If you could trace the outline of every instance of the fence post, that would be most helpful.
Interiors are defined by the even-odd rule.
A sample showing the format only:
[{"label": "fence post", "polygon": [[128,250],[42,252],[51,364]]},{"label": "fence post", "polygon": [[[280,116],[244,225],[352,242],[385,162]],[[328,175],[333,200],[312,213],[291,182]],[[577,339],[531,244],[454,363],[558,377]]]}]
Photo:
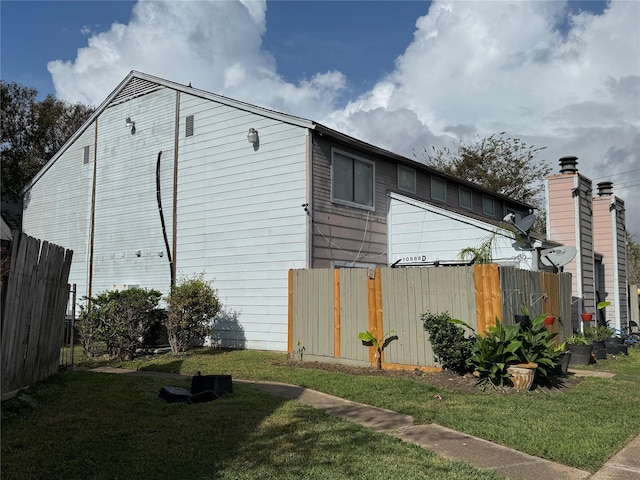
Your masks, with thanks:
[{"label": "fence post", "polygon": [[288,353],[290,356],[293,352],[293,303],[294,299],[293,282],[293,269],[289,269],[288,276],[288,334],[287,345]]}]

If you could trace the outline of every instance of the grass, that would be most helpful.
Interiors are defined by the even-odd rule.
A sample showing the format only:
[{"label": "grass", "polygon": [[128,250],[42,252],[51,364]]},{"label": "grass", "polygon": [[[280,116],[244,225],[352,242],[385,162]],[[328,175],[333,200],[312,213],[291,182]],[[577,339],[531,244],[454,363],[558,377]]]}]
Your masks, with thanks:
[{"label": "grass", "polygon": [[[589,378],[570,390],[561,393],[525,392],[506,396],[478,394],[470,395],[438,390],[428,385],[404,379],[368,376],[354,376],[317,370],[273,365],[286,358],[282,354],[254,351],[222,351],[206,349],[190,351],[180,356],[167,355],[141,358],[131,362],[110,364],[140,370],[150,370],[188,374],[230,374],[235,378],[279,381],[311,388],[355,401],[378,406],[411,415],[420,423],[433,422],[567,465],[593,472],[630,440],[640,433],[640,350],[631,350],[629,356],[599,363],[603,369],[619,373],[614,379]],[[411,468],[421,455],[408,445],[395,446],[395,440],[377,435],[292,402],[286,402],[255,391],[249,387],[237,386],[238,392],[223,402],[230,407],[224,415],[212,414],[212,418],[228,417],[249,425],[229,428],[240,431],[246,430],[241,439],[231,440],[233,455],[243,452],[228,468],[214,462],[216,470],[215,478],[224,478],[230,472],[237,476],[246,469],[248,476],[267,478],[280,467],[300,475],[302,467],[281,457],[291,448],[295,450],[293,458],[301,455],[311,460],[302,476],[314,479],[316,474],[333,478],[349,478],[354,471],[346,471],[343,463],[354,463],[362,474],[351,478],[374,478],[363,472],[373,472],[387,465],[386,452],[394,446],[394,455],[407,455],[408,461],[385,471],[385,478],[457,478],[459,466],[427,466],[436,459],[432,457],[418,468],[423,473],[415,474],[400,468]],[[175,432],[196,433],[201,427],[191,413],[197,409],[222,408],[217,403],[188,406],[164,405],[154,398],[165,380],[133,379],[126,376],[128,383],[116,403],[121,406],[138,400],[123,394],[132,389],[143,389],[146,400],[143,410],[152,408],[152,417],[161,419],[160,423],[151,421],[143,411],[124,420],[124,426],[136,424],[138,416],[164,435],[174,430],[172,424],[165,428],[165,410],[179,413]],[[87,374],[109,379],[123,377],[75,372],[59,376],[75,385],[78,405],[70,415],[77,416],[82,404],[91,412],[105,410],[85,398]],[[323,452],[305,451],[304,440],[296,436],[299,429],[311,429],[320,440]],[[259,445],[276,445],[263,466],[242,459],[244,454],[261,459]],[[67,402],[48,403],[27,416],[25,422],[46,409],[45,419],[59,408],[66,410]],[[351,435],[358,440],[361,435],[370,439],[366,447],[351,449]],[[2,448],[3,474],[7,458],[7,430],[3,424]],[[224,443],[229,432],[221,432],[215,427],[210,430]],[[460,478],[487,478],[471,469]],[[278,406],[266,412],[252,402]],[[334,457],[342,459],[335,465],[324,465],[323,461]],[[272,424],[277,426],[265,433],[260,429]],[[90,431],[101,431],[105,425],[95,425]],[[337,452],[324,447],[335,443]],[[375,445],[385,445],[381,450],[370,450]],[[154,450],[158,446],[151,444],[145,451]],[[250,415],[255,410],[261,421]],[[145,436],[139,440],[146,443],[151,440]],[[440,395],[443,400],[434,400],[434,394]],[[9,429],[18,423],[9,420]],[[45,383],[45,392],[52,388]]]},{"label": "grass", "polygon": [[[375,478],[406,479],[432,478],[458,480],[469,479],[487,480],[500,478],[458,462],[446,461],[418,447],[347,422],[297,402],[274,397],[247,385],[234,385],[234,394],[214,402],[193,405],[165,403],[157,397],[160,388],[168,382],[164,378],[101,374],[85,371],[68,371],[44,381],[28,394],[3,404],[1,475],[3,479],[125,479],[129,480],[165,478],[180,479],[371,479]],[[188,387],[188,379],[171,379],[170,385]],[[242,356],[232,355],[241,364]]]}]

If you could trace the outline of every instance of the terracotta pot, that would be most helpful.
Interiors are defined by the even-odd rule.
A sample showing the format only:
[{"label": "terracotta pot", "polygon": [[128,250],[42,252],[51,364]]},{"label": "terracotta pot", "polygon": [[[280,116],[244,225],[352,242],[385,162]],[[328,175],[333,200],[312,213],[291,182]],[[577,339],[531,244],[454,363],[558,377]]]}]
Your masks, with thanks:
[{"label": "terracotta pot", "polygon": [[581,317],[584,322],[588,322],[592,321],[593,317],[593,314],[591,313],[580,313]]},{"label": "terracotta pot", "polygon": [[544,324],[547,325],[552,325],[555,321],[555,317],[553,316],[547,316],[544,321]]},{"label": "terracotta pot", "polygon": [[513,385],[516,390],[529,390],[532,386],[537,366],[534,362],[529,364],[524,364],[512,365],[506,368],[511,377],[510,379]]}]

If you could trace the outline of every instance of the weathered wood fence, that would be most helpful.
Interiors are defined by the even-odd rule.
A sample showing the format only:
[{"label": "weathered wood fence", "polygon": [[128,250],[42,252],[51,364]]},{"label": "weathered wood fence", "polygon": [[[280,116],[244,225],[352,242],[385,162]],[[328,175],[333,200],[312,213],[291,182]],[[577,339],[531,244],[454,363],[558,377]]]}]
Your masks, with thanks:
[{"label": "weathered wood fence", "polygon": [[1,376],[3,397],[11,392],[29,385],[57,372],[65,325],[65,319],[69,290],[68,279],[72,256],[72,251],[45,241],[41,241],[19,232],[14,233],[10,270],[2,321],[2,361]]},{"label": "weathered wood fence", "polygon": [[373,348],[366,349],[358,339],[358,333],[368,330],[378,337],[392,329],[397,337],[383,353],[383,368],[439,369],[421,319],[421,314],[448,312],[452,317],[465,321],[477,332],[483,332],[499,318],[506,324],[514,324],[514,314],[519,314],[523,303],[528,306],[531,316],[547,313],[556,317],[555,323],[547,327],[550,331],[560,332],[559,339],[571,334],[570,310],[571,296],[571,274],[554,274],[543,272],[532,272],[492,264],[462,267],[414,268],[327,269],[289,270],[289,311],[288,348],[291,353],[303,346],[306,359],[365,365],[375,365]]}]

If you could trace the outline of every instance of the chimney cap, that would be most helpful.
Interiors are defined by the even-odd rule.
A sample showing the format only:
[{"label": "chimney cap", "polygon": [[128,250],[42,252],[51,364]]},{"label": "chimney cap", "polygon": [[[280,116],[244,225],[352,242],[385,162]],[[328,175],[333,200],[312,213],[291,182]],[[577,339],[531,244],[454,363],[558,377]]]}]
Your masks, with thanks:
[{"label": "chimney cap", "polygon": [[612,190],[613,188],[613,182],[609,181],[603,181],[605,182],[600,182],[597,184],[598,192],[598,196],[609,196],[613,194]]},{"label": "chimney cap", "polygon": [[564,156],[559,159],[560,165],[560,173],[575,173],[578,171],[577,167],[577,163],[578,157],[574,156]]}]

